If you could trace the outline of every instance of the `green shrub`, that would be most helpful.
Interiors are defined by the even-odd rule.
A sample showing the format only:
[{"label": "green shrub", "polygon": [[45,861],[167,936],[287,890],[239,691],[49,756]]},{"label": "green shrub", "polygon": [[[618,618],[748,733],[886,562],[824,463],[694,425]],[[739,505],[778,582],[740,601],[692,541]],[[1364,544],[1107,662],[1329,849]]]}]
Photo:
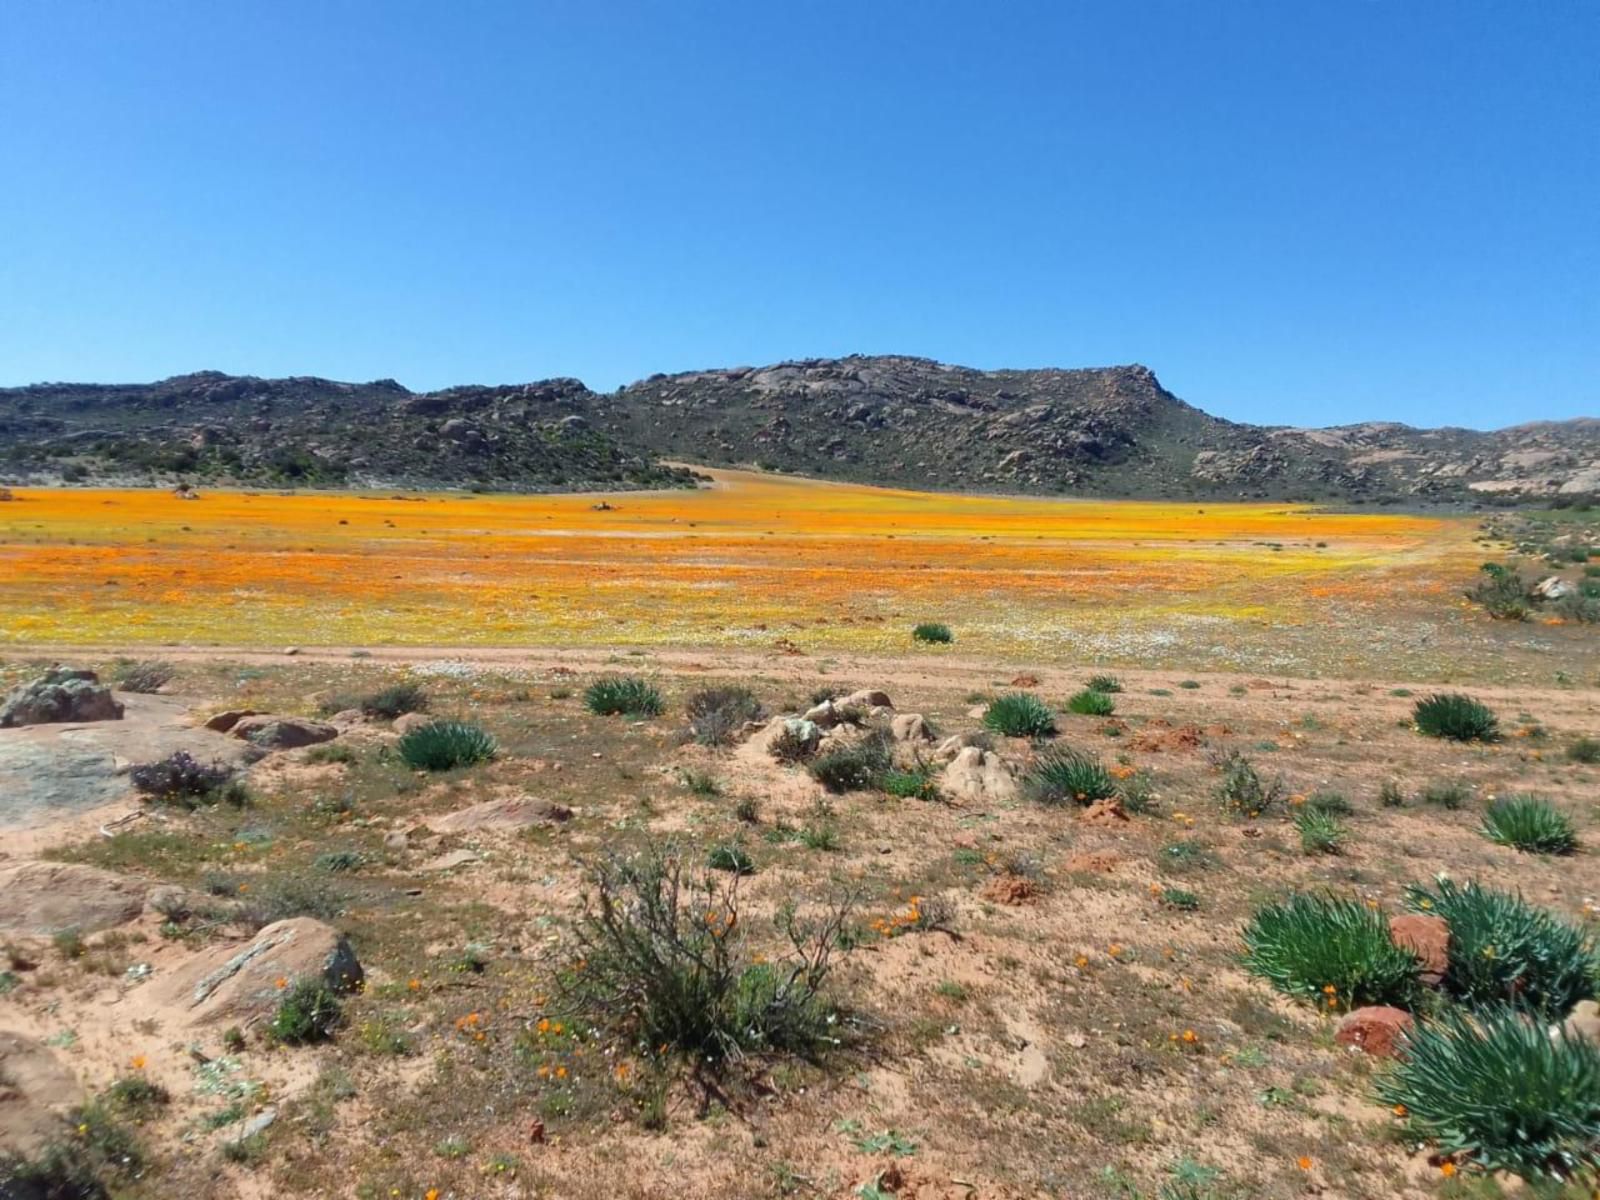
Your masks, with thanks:
[{"label": "green shrub", "polygon": [[1226,809],[1234,815],[1252,819],[1269,813],[1281,807],[1285,798],[1285,786],[1280,778],[1265,779],[1246,756],[1235,750],[1227,752],[1220,762],[1222,777],[1217,789],[1217,796]]},{"label": "green shrub", "polygon": [[1206,870],[1217,865],[1218,860],[1208,846],[1196,840],[1190,839],[1171,842],[1161,848],[1158,860],[1165,868],[1178,873],[1187,873],[1199,870]]},{"label": "green shrub", "polygon": [[1511,1009],[1499,1009],[1475,1015],[1453,1012],[1414,1028],[1406,1037],[1406,1050],[1377,1081],[1376,1092],[1382,1103],[1406,1113],[1409,1130],[1436,1141],[1442,1153],[1467,1155],[1483,1171],[1507,1171],[1529,1180],[1565,1179],[1600,1169],[1600,1047],[1578,1037],[1550,1036],[1540,1024]]},{"label": "green shrub", "polygon": [[1200,689],[1202,685],[1198,681],[1185,679],[1179,682],[1177,686],[1182,689],[1189,690],[1196,690]]},{"label": "green shrub", "polygon": [[722,794],[722,787],[717,778],[707,773],[692,769],[684,769],[680,774],[685,787],[697,796],[704,798],[712,798]]},{"label": "green shrub", "polygon": [[1052,735],[1056,730],[1054,717],[1048,706],[1031,694],[1018,692],[1001,695],[990,702],[982,717],[984,727],[1000,734],[1013,737],[1040,738]]},{"label": "green shrub", "polygon": [[279,1002],[268,1030],[276,1041],[295,1045],[312,1043],[329,1039],[342,1020],[342,1008],[338,996],[319,979],[302,979],[294,982]]},{"label": "green shrub", "polygon": [[401,736],[397,746],[400,756],[411,768],[432,771],[443,771],[491,760],[498,751],[496,740],[478,724],[454,720],[434,720]]},{"label": "green shrub", "polygon": [[726,686],[699,690],[689,695],[684,704],[691,735],[700,744],[712,747],[726,746],[735,740],[745,723],[759,718],[762,712],[761,703],[750,689],[740,686]]},{"label": "green shrub", "polygon": [[1415,702],[1412,718],[1418,731],[1428,736],[1458,741],[1493,741],[1498,735],[1497,719],[1489,709],[1477,700],[1459,693],[1431,694]]},{"label": "green shrub", "polygon": [[951,644],[954,639],[953,634],[948,625],[935,622],[924,622],[915,626],[912,632],[913,640],[924,643],[937,644]]},{"label": "green shrub", "polygon": [[1307,854],[1337,855],[1342,853],[1349,832],[1334,814],[1306,806],[1296,812],[1293,819],[1299,834],[1303,851]]},{"label": "green shrub", "polygon": [[1319,790],[1312,793],[1306,800],[1305,809],[1336,816],[1350,815],[1354,810],[1353,806],[1342,793],[1324,790]]},{"label": "green shrub", "polygon": [[1392,942],[1386,916],[1352,899],[1296,893],[1285,900],[1264,905],[1244,929],[1245,968],[1287,995],[1333,1010],[1388,1004],[1409,1008],[1420,995],[1415,956]]},{"label": "green shrub", "polygon": [[664,701],[658,689],[647,681],[638,677],[608,677],[597,680],[586,689],[585,702],[590,711],[598,715],[624,715],[635,718],[659,716],[664,710]]},{"label": "green shrub", "polygon": [[887,739],[880,735],[873,734],[854,744],[833,749],[816,756],[809,765],[810,774],[830,792],[839,793],[873,788],[891,765],[891,754]]},{"label": "green shrub", "polygon": [[1166,907],[1185,912],[1197,911],[1201,906],[1201,900],[1197,894],[1186,889],[1171,887],[1162,887],[1160,891],[1160,902]]},{"label": "green shrub", "polygon": [[248,797],[242,787],[231,787],[234,769],[221,763],[203,764],[185,751],[179,750],[159,761],[133,766],[129,773],[130,781],[138,792],[159,802],[192,810],[203,804],[225,801],[242,805]]},{"label": "green shrub", "polygon": [[883,772],[877,782],[882,791],[891,796],[904,799],[938,800],[939,793],[932,769],[927,764],[919,763],[914,767],[904,770],[891,768]]},{"label": "green shrub", "polygon": [[757,963],[746,952],[747,923],[741,921],[735,881],[720,884],[712,874],[698,880],[687,876],[676,853],[657,849],[634,859],[608,858],[592,871],[590,900],[566,945],[568,961],[583,964],[556,975],[559,1007],[580,1021],[652,1050],[666,1046],[700,1069],[743,1053],[777,1051],[812,1053],[835,1041],[839,1027],[825,990],[834,951],[853,911],[849,899],[831,906],[815,924],[800,924],[791,905],[779,911],[776,923],[789,946],[773,963]]},{"label": "green shrub", "polygon": [[1577,1002],[1594,994],[1600,975],[1600,966],[1582,931],[1512,894],[1485,888],[1473,881],[1462,885],[1440,876],[1431,889],[1417,884],[1407,889],[1407,905],[1414,910],[1439,915],[1450,925],[1449,960],[1444,987],[1459,999],[1472,1005],[1513,1004],[1551,1018],[1563,1017]]},{"label": "green shrub", "polygon": [[1119,679],[1114,676],[1103,674],[1096,674],[1087,681],[1086,687],[1089,691],[1107,694],[1121,693],[1124,689]]},{"label": "green shrub", "polygon": [[1395,780],[1387,780],[1381,785],[1378,796],[1380,806],[1386,808],[1396,808],[1403,807],[1405,803],[1405,792]]},{"label": "green shrub", "polygon": [[1023,792],[1033,801],[1047,805],[1079,804],[1088,805],[1117,794],[1116,782],[1096,756],[1072,749],[1058,749],[1040,757],[1023,778]]},{"label": "green shrub", "polygon": [[338,850],[321,853],[312,862],[316,869],[331,873],[337,873],[357,870],[363,864],[363,857],[359,852],[351,850]]},{"label": "green shrub", "polygon": [[1600,739],[1583,736],[1574,740],[1568,747],[1566,753],[1567,758],[1572,761],[1585,764],[1592,764],[1600,762]]},{"label": "green shrub", "polygon": [[1491,617],[1498,619],[1525,621],[1532,615],[1533,607],[1530,584],[1515,569],[1493,563],[1484,563],[1480,569],[1484,576],[1474,587],[1465,593],[1468,598],[1484,607]]},{"label": "green shrub", "polygon": [[1484,816],[1483,832],[1490,840],[1525,852],[1548,855],[1563,855],[1573,853],[1578,845],[1576,833],[1570,819],[1545,800],[1536,796],[1519,794],[1498,798],[1489,804]]},{"label": "green shrub", "polygon": [[1458,781],[1436,781],[1426,786],[1419,796],[1427,804],[1453,811],[1459,809],[1472,798],[1471,788],[1465,783]]},{"label": "green shrub", "polygon": [[176,668],[168,662],[157,660],[149,660],[126,666],[117,676],[117,686],[119,690],[139,694],[152,694],[157,692],[176,675]]},{"label": "green shrub", "polygon": [[1073,714],[1101,717],[1113,715],[1116,705],[1114,699],[1105,692],[1089,689],[1084,689],[1072,695],[1067,702],[1066,708]]},{"label": "green shrub", "polygon": [[421,686],[413,682],[402,682],[381,689],[360,698],[357,707],[368,716],[392,719],[408,713],[426,711],[430,698]]},{"label": "green shrub", "polygon": [[707,856],[707,866],[711,869],[731,872],[742,875],[754,873],[754,865],[748,854],[740,847],[731,843],[714,846]]}]

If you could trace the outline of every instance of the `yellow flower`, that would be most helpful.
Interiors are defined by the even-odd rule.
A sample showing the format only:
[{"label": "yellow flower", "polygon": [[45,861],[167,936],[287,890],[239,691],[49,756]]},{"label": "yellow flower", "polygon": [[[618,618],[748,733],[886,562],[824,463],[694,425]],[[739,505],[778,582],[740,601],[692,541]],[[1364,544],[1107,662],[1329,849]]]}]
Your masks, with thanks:
[{"label": "yellow flower", "polygon": [[135,1055],[130,1060],[130,1067],[134,1070],[142,1070],[146,1065],[146,1057],[143,1055]]}]

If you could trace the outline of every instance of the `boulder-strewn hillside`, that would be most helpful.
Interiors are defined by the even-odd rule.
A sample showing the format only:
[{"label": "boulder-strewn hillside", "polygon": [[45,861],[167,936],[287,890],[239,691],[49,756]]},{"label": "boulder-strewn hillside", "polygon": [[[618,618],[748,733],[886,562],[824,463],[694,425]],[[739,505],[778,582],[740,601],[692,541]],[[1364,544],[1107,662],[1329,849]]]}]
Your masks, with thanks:
[{"label": "boulder-strewn hillside", "polygon": [[310,377],[264,379],[203,372],[144,385],[44,384],[0,391],[0,481],[56,479],[125,482],[219,481],[325,487],[357,486],[466,487],[515,491],[680,486],[693,481],[688,472],[662,466],[649,452],[622,444],[593,428],[586,415],[592,395],[580,382],[566,378],[504,387],[463,387],[416,395],[390,379],[354,385]]},{"label": "boulder-strewn hillside", "polygon": [[1464,501],[1600,492],[1600,420],[1531,424],[1488,433],[1457,429],[1421,430],[1385,422],[1317,430],[1243,425],[1215,418],[1173,397],[1146,367],[981,371],[902,356],[854,357],[656,376],[602,396],[571,379],[413,394],[392,381],[350,384],[306,377],[272,380],[201,373],[144,385],[48,384],[0,391],[0,479],[207,480],[330,486],[439,486],[529,490],[658,486],[686,483],[689,474],[663,466],[661,459],[765,468],[910,487],[1129,496],[1306,498],[1353,502]]}]

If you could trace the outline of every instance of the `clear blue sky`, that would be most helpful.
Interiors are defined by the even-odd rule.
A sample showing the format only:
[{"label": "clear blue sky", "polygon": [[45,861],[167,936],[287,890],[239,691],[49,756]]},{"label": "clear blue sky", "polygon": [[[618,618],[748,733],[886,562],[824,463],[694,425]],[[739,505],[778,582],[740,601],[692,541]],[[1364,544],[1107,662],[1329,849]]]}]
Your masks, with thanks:
[{"label": "clear blue sky", "polygon": [[6,0],[0,7],[0,382],[149,379],[190,370],[399,379],[413,388],[574,375],[601,389],[656,372],[855,352],[905,352],[984,367],[1146,363],[1181,397],[1231,419],[1322,424],[1376,418],[1481,426],[1600,411],[1600,5],[1589,0],[948,2],[400,0]]}]

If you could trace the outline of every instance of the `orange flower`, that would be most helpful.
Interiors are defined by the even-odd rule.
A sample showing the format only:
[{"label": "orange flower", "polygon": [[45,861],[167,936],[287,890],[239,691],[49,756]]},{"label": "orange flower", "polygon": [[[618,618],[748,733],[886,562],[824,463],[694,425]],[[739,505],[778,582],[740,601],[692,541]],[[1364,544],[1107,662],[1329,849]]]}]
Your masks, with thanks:
[{"label": "orange flower", "polygon": [[421,983],[419,979],[415,978],[411,978],[408,982],[408,989],[412,991],[418,991],[421,987]]},{"label": "orange flower", "polygon": [[135,1055],[130,1060],[130,1067],[134,1070],[143,1070],[146,1064],[146,1057],[143,1055]]},{"label": "orange flower", "polygon": [[438,1188],[429,1188],[425,1194],[424,1200],[437,1200],[440,1194]]},{"label": "orange flower", "polygon": [[1108,954],[1112,957],[1117,957],[1122,953],[1123,947],[1117,943],[1112,943],[1108,948]]},{"label": "orange flower", "polygon": [[1440,1165],[1440,1172],[1446,1178],[1452,1177],[1456,1172],[1456,1167],[1454,1163],[1447,1160]]},{"label": "orange flower", "polygon": [[1198,1036],[1193,1029],[1186,1029],[1182,1035],[1182,1039],[1185,1043],[1192,1044],[1199,1042]]},{"label": "orange flower", "polygon": [[275,980],[275,987],[281,990],[287,987],[288,981],[286,977],[280,976]]},{"label": "orange flower", "polygon": [[1397,1104],[1393,1106],[1392,1112],[1397,1117],[1405,1117],[1409,1111],[1404,1104]]},{"label": "orange flower", "polygon": [[561,1079],[566,1078],[568,1073],[566,1067],[560,1065],[555,1072],[556,1078]]},{"label": "orange flower", "polygon": [[1302,1171],[1311,1171],[1313,1164],[1313,1160],[1307,1156],[1302,1156],[1297,1159],[1297,1164]]}]

